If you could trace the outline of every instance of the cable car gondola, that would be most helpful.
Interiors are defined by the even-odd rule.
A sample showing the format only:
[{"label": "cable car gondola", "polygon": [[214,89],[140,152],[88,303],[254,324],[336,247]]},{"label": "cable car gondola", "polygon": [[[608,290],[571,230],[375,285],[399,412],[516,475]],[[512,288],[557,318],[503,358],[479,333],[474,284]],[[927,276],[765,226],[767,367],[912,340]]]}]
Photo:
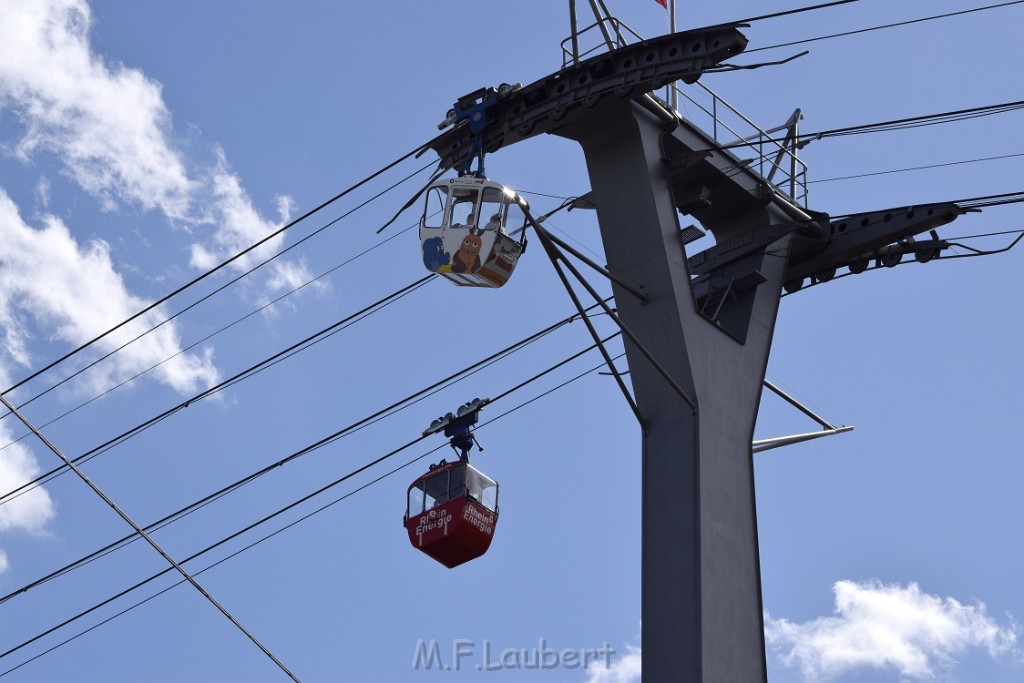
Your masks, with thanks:
[{"label": "cable car gondola", "polygon": [[424,266],[461,286],[500,287],[509,279],[525,246],[525,230],[526,218],[521,203],[526,204],[516,193],[493,181],[471,175],[435,181],[427,189],[425,209],[420,222],[420,236]]},{"label": "cable car gondola", "polygon": [[475,399],[460,407],[456,414],[449,413],[433,421],[423,435],[443,432],[459,457],[458,461],[449,463],[443,460],[417,479],[408,489],[406,511],[403,521],[412,545],[448,568],[452,568],[483,555],[489,548],[498,519],[498,484],[469,464],[469,452],[474,444],[482,450],[469,429],[477,422],[479,411],[490,399]]},{"label": "cable car gondola", "polygon": [[448,568],[452,568],[483,555],[489,548],[498,518],[498,484],[465,461],[459,460],[448,463],[443,461],[418,479],[408,489],[405,523],[412,545]]}]

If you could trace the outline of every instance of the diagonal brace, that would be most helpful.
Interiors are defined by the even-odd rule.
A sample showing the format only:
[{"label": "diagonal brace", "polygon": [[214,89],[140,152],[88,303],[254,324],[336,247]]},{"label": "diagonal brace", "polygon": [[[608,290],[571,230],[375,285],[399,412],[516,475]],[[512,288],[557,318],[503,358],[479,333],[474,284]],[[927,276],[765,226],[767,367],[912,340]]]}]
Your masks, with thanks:
[{"label": "diagonal brace", "polygon": [[626,386],[603,342],[573,289],[559,263],[556,249],[551,242],[545,239],[543,233],[539,232],[543,246],[562,283],[573,302],[592,337],[597,345],[603,357],[639,424],[642,430],[646,435],[647,429],[646,422],[640,412],[635,401]]},{"label": "diagonal brace", "polygon": [[647,359],[658,373],[662,376],[671,387],[696,414],[697,402],[686,393],[644,345],[640,341],[621,321],[616,314],[603,300],[579,271],[558,249],[550,239],[546,231],[533,223],[532,218],[527,210],[526,215],[533,225],[549,256],[563,278],[563,284],[571,291],[556,261],[560,260],[603,308],[605,312]]},{"label": "diagonal brace", "polygon": [[568,252],[587,265],[608,279],[616,283],[637,299],[643,304],[647,303],[648,297],[640,290],[591,260],[567,243],[537,224],[532,226],[537,230],[543,230],[547,238],[561,249]]}]

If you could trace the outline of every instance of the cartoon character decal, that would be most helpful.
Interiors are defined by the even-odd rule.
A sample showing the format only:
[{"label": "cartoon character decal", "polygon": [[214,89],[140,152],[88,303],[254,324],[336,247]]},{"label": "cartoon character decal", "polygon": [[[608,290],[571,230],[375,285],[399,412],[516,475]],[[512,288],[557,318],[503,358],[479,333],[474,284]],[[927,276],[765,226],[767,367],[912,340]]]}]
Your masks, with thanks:
[{"label": "cartoon character decal", "polygon": [[475,228],[471,228],[468,233],[463,239],[461,244],[455,255],[451,270],[452,272],[461,273],[475,273],[481,266],[480,252],[482,247],[482,238],[483,230]]},{"label": "cartoon character decal", "polygon": [[433,272],[438,272],[444,266],[448,265],[451,261],[451,257],[449,253],[444,250],[442,237],[433,237],[424,240],[422,244],[423,252],[423,261],[427,269]]}]

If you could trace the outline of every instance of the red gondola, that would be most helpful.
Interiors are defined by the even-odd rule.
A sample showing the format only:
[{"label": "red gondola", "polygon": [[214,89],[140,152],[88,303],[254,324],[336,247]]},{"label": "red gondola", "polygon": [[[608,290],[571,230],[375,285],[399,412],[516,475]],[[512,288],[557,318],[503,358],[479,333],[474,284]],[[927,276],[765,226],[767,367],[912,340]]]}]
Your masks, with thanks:
[{"label": "red gondola", "polygon": [[498,484],[464,461],[460,460],[451,463],[441,462],[414,482],[408,490],[406,514],[404,520],[411,543],[415,547],[447,567],[452,568],[482,555],[487,551],[492,540],[498,517]]}]

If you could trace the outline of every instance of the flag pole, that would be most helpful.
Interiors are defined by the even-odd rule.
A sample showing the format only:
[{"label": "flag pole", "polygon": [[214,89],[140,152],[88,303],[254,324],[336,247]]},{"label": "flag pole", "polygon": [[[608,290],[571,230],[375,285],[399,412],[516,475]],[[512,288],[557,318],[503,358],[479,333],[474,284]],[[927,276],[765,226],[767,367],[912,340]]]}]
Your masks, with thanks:
[{"label": "flag pole", "polygon": [[[678,110],[678,94],[674,82],[669,84],[669,96],[668,100],[673,114]],[[670,33],[674,34],[676,31],[676,4],[675,0],[669,0],[669,11]]]}]

